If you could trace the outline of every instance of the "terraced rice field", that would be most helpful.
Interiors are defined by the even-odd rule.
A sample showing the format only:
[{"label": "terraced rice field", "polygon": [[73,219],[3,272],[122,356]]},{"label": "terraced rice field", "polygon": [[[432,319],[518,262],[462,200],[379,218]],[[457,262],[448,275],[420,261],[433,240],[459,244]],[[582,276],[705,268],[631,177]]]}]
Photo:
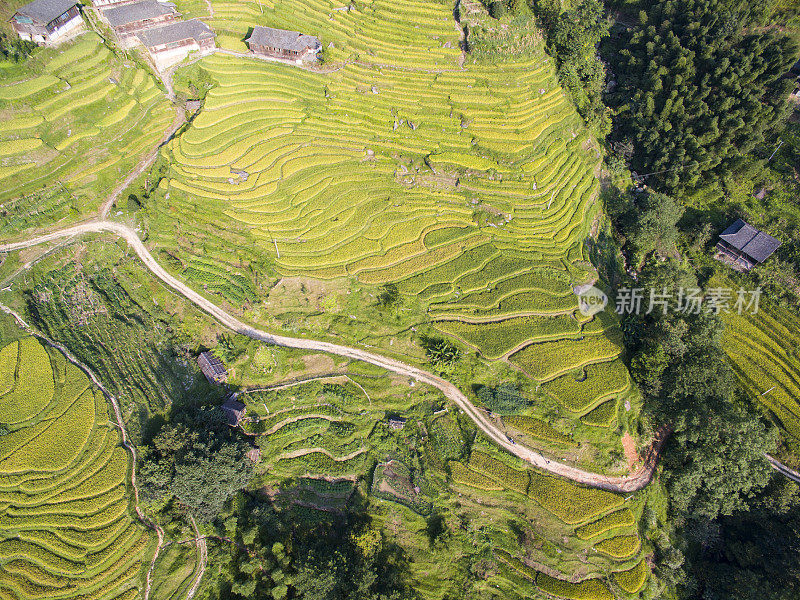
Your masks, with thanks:
[{"label": "terraced rice field", "polygon": [[726,324],[724,347],[734,370],[745,389],[775,417],[794,444],[800,443],[800,353],[800,332],[797,327],[795,315],[784,309],[773,306],[763,306],[756,315],[728,313],[723,315]]},{"label": "terraced rice field", "polygon": [[5,346],[0,352],[2,368],[0,391],[0,422],[7,423],[11,432],[0,437],[0,599],[53,598],[133,599],[139,595],[149,536],[130,515],[130,496],[127,484],[129,457],[121,446],[118,432],[110,425],[106,400],[79,369],[59,355],[49,354],[39,342],[29,337]]},{"label": "terraced rice field", "polygon": [[[249,227],[282,273],[331,278],[350,275],[372,284],[400,281],[453,261],[467,250],[481,246],[482,262],[470,261],[471,271],[485,262],[487,272],[462,283],[456,280],[468,273],[452,269],[446,282],[461,287],[461,293],[479,292],[509,276],[509,265],[522,277],[499,288],[494,297],[464,298],[459,306],[490,310],[519,292],[542,290],[551,297],[541,311],[569,313],[577,304],[569,296],[569,276],[560,260],[579,257],[596,182],[578,149],[581,138],[563,140],[571,125],[576,136],[582,132],[546,65],[524,64],[499,75],[483,70],[437,75],[351,66],[324,76],[287,67],[218,56],[205,59],[201,66],[217,81],[193,127],[169,148],[175,163],[168,189],[187,196],[187,210],[198,201]],[[425,178],[448,172],[461,175],[457,184],[439,189]],[[504,223],[477,224],[475,212],[503,212]],[[507,124],[484,124],[498,108],[519,118]],[[508,82],[499,90],[487,84],[489,76]],[[516,180],[502,186],[494,170]],[[552,113],[552,103],[563,105],[564,113]],[[480,157],[477,168],[460,166]],[[536,86],[548,86],[540,101]],[[527,272],[539,266],[539,278]]]},{"label": "terraced rice field", "polygon": [[[232,50],[242,50],[247,47],[242,43],[252,25],[263,25],[305,32],[320,37],[327,50],[329,60],[334,63],[346,60],[356,60],[406,68],[423,67],[456,68],[459,54],[458,35],[451,15],[452,7],[406,0],[395,2],[379,0],[349,4],[339,0],[313,0],[300,4],[283,0],[266,0],[224,1],[211,0],[215,17],[206,21],[220,36],[217,43]],[[198,16],[203,14],[203,9],[199,8]]]},{"label": "terraced rice field", "polygon": [[262,469],[270,474],[286,477],[307,476],[358,477],[367,470],[366,454],[370,446],[365,439],[377,420],[384,416],[381,411],[373,413],[363,411],[361,405],[348,408],[348,404],[364,400],[358,387],[344,382],[325,386],[317,382],[297,386],[288,392],[257,392],[241,397],[247,402],[249,415],[255,422],[247,427],[259,434],[258,443],[262,450],[261,459]]},{"label": "terraced rice field", "polygon": [[[191,128],[168,146],[173,167],[164,187],[163,221],[169,225],[152,232],[152,239],[166,248],[192,234],[182,223],[208,233],[200,243],[181,242],[186,277],[239,307],[247,292],[225,290],[241,271],[229,247],[212,239],[222,217],[230,230],[247,230],[259,255],[264,256],[280,275],[330,280],[347,278],[361,285],[397,284],[400,293],[423,302],[424,318],[439,331],[478,351],[486,360],[507,360],[544,385],[578,418],[630,386],[620,360],[621,344],[614,318],[589,321],[578,313],[572,287],[595,277],[582,245],[594,218],[597,187],[587,134],[556,82],[551,62],[543,51],[533,59],[488,66],[473,64],[458,69],[457,32],[448,6],[410,0],[398,5],[376,0],[349,11],[335,2],[316,1],[305,5],[212,2],[218,32],[244,36],[247,26],[260,23],[317,34],[328,45],[335,70],[312,71],[222,55],[211,56],[198,63],[214,84]],[[227,265],[212,283],[211,270],[195,277],[195,266],[210,259]],[[572,390],[560,377],[585,380]]]},{"label": "terraced rice field", "polygon": [[132,63],[118,59],[95,34],[86,33],[75,42],[57,50],[44,50],[32,70],[0,77],[0,202],[4,207],[3,225],[9,229],[49,223],[65,216],[73,216],[93,210],[142,156],[155,146],[173,119],[174,113],[150,74]]},{"label": "terraced rice field", "polygon": [[650,570],[641,558],[641,541],[636,529],[636,517],[624,498],[601,490],[584,488],[573,483],[546,475],[520,465],[512,466],[506,457],[490,450],[474,449],[468,462],[449,462],[450,477],[457,490],[478,489],[483,503],[493,494],[510,494],[518,499],[522,496],[536,503],[571,531],[571,535],[585,542],[587,548],[609,560],[615,573],[611,578],[604,577],[607,567],[596,568],[597,575],[574,583],[569,573],[557,578],[538,572],[507,551],[495,549],[493,554],[512,576],[520,576],[548,594],[561,598],[614,598],[614,584],[632,595],[642,587]]}]

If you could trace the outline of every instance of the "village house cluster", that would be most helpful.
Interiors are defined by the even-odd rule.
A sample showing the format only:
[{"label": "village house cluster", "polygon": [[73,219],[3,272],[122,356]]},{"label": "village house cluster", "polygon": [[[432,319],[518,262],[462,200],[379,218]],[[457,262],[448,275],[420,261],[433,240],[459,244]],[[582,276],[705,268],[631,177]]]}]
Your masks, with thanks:
[{"label": "village house cluster", "polygon": [[172,3],[155,0],[94,0],[94,4],[98,11],[100,18],[111,27],[121,47],[130,48],[140,44],[146,48],[156,68],[160,71],[180,62],[194,51],[202,56],[212,52],[216,49],[214,32],[204,23],[198,19],[183,20]]},{"label": "village house cluster", "polygon": [[[184,20],[173,4],[165,0],[92,0],[99,18],[112,29],[120,46],[127,49],[141,45],[146,48],[157,70],[161,71],[184,60],[193,51],[201,56],[213,52],[216,48],[214,31],[199,19]],[[41,45],[56,45],[85,29],[80,3],[76,0],[35,0],[16,11],[10,21],[13,28],[21,39],[32,41]],[[246,40],[252,55],[269,58],[294,61],[299,64],[305,61],[315,61],[322,48],[320,40],[316,37],[298,32],[259,26],[255,26]]]},{"label": "village house cluster", "polygon": [[[94,6],[100,19],[112,29],[121,47],[127,49],[141,44],[147,49],[157,70],[162,70],[181,61],[193,51],[202,55],[213,52],[215,48],[214,33],[206,24],[197,19],[183,20],[172,3],[155,0],[94,0]],[[76,0],[35,0],[15,11],[10,23],[21,39],[33,41],[41,45],[55,45],[71,37],[85,28],[81,12],[81,4]]]}]

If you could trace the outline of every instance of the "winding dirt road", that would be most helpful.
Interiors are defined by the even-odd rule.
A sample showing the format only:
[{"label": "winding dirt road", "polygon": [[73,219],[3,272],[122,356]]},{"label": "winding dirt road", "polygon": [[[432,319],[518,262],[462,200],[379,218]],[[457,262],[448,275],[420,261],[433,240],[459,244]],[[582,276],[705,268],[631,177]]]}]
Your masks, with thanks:
[{"label": "winding dirt road", "polygon": [[291,348],[325,352],[373,364],[401,375],[409,377],[438,389],[468,415],[487,437],[510,453],[543,470],[588,486],[621,493],[629,493],[643,488],[650,482],[657,463],[660,448],[666,437],[662,431],[646,455],[643,466],[635,473],[627,476],[613,477],[591,472],[563,463],[545,458],[542,454],[512,442],[452,383],[432,373],[394,359],[360,349],[323,341],[274,335],[246,324],[213,303],[167,272],[155,259],[132,229],[122,224],[105,220],[98,220],[74,226],[19,242],[0,245],[0,252],[9,252],[84,234],[106,232],[118,235],[125,239],[150,271],[167,285],[234,332],[268,344]]}]

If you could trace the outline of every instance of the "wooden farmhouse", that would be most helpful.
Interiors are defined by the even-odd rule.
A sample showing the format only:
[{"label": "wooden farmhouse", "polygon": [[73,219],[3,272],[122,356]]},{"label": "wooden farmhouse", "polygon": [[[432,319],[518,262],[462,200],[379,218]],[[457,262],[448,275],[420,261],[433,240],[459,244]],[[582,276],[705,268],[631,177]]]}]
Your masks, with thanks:
[{"label": "wooden farmhouse", "polygon": [[102,16],[114,31],[122,47],[127,48],[138,44],[139,40],[135,34],[141,31],[170,23],[179,19],[179,14],[172,5],[153,0],[143,0],[141,1],[112,7],[100,12]]},{"label": "wooden farmhouse", "polygon": [[92,4],[96,7],[100,9],[105,9],[113,6],[117,6],[134,3],[139,0],[92,0]]},{"label": "wooden farmhouse", "polygon": [[307,61],[316,60],[317,54],[323,48],[319,38],[297,32],[266,27],[256,26],[246,41],[251,51],[256,55],[300,61]]},{"label": "wooden farmhouse", "polygon": [[84,26],[79,7],[79,3],[74,0],[34,0],[34,1],[18,9],[10,20],[10,24],[20,38],[24,40],[32,41],[40,45],[54,45],[66,39]]},{"label": "wooden farmhouse", "polygon": [[227,381],[228,374],[226,369],[221,360],[210,352],[204,352],[199,355],[197,360],[199,367],[210,383],[215,384],[221,384]]},{"label": "wooden farmhouse", "polygon": [[228,425],[235,428],[239,423],[246,412],[246,405],[232,398],[229,398],[221,407],[222,410],[226,417]]},{"label": "wooden farmhouse", "polygon": [[214,33],[206,24],[196,18],[186,21],[177,21],[161,26],[140,31],[136,35],[149,52],[156,68],[161,71],[183,60],[192,52],[198,52],[200,56],[212,53],[215,48]]},{"label": "wooden farmhouse", "polygon": [[738,219],[720,234],[720,239],[716,246],[717,252],[715,258],[727,264],[739,271],[748,271],[758,264],[763,263],[781,245],[780,241],[769,235],[756,229],[742,219]]}]

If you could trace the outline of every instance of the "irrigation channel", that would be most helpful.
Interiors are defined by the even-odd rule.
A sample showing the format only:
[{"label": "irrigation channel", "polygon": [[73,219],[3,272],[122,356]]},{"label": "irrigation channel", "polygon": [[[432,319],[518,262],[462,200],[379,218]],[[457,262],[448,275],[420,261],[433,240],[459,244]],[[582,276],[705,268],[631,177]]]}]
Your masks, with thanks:
[{"label": "irrigation channel", "polygon": [[313,339],[289,337],[269,333],[246,324],[198,293],[169,273],[157,262],[133,229],[117,222],[100,219],[69,227],[22,241],[0,245],[0,252],[11,252],[85,234],[109,232],[124,238],[151,272],[171,288],[234,332],[268,344],[291,348],[325,352],[369,363],[411,378],[436,388],[468,415],[487,437],[504,449],[539,469],[588,486],[620,493],[630,493],[644,488],[651,480],[657,463],[660,450],[669,432],[663,427],[647,451],[642,465],[637,472],[624,476],[608,476],[588,471],[548,458],[533,450],[512,442],[452,383],[432,373],[392,358],[365,350]]}]

